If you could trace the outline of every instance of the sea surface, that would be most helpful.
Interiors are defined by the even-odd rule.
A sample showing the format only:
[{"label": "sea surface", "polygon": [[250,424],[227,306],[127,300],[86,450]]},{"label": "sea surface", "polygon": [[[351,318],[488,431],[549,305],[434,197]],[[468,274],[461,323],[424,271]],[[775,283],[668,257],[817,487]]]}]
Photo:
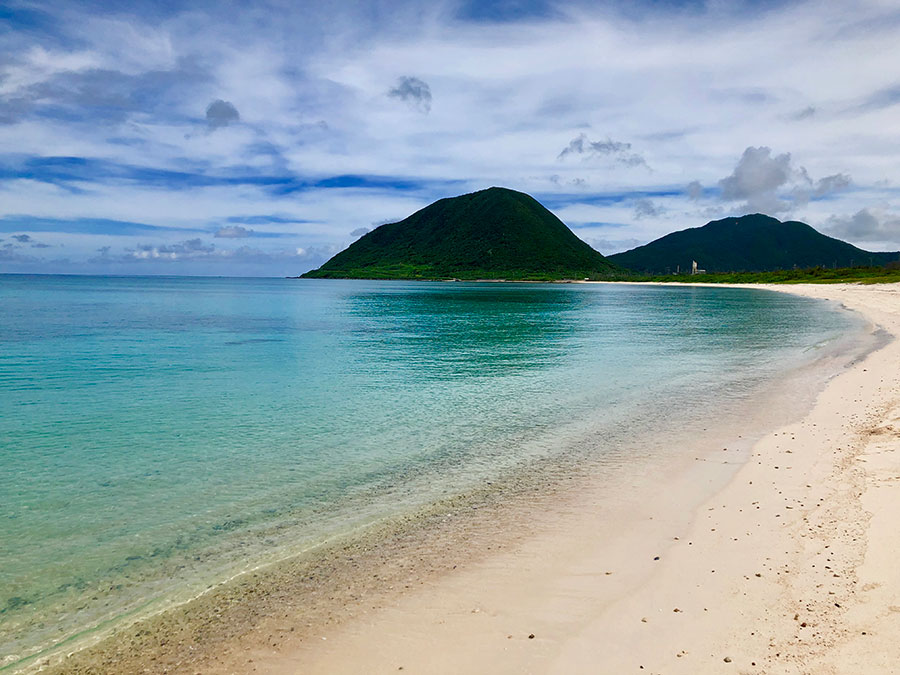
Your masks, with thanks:
[{"label": "sea surface", "polygon": [[21,276],[0,276],[0,670],[15,670],[52,648],[191,596],[228,576],[386,518],[397,516],[556,456],[620,461],[625,440],[690,424],[721,410],[738,408],[786,373],[811,362],[863,327],[857,317],[823,302],[757,290],[593,284],[425,283],[271,279]]}]

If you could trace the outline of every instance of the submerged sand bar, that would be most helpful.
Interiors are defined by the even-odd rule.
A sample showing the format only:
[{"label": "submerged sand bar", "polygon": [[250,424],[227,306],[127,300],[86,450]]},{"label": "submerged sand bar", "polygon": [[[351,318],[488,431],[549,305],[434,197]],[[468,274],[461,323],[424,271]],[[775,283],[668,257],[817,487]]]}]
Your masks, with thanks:
[{"label": "submerged sand bar", "polygon": [[[323,559],[282,566],[257,586],[251,576],[156,620],[134,627],[56,667],[60,672],[347,673],[896,673],[900,657],[900,534],[895,521],[900,511],[900,341],[894,339],[831,379],[802,419],[786,422],[783,408],[749,421],[767,434],[745,449],[738,438],[689,453],[671,471],[623,486],[617,508],[610,505],[609,486],[576,478],[577,490],[524,485],[514,508],[502,503],[466,516],[466,527],[456,527],[451,516],[470,504],[445,505],[407,531],[379,532]],[[900,286],[806,285],[762,287],[842,302],[894,338],[900,334]],[[496,522],[511,526],[497,538]]]}]

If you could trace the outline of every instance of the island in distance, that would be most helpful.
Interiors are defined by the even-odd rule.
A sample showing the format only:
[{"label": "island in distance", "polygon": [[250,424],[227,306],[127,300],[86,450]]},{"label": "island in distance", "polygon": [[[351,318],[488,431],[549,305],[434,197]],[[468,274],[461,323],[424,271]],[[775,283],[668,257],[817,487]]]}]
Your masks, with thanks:
[{"label": "island in distance", "polygon": [[689,271],[692,261],[697,261],[710,273],[735,272],[761,272],[819,267],[849,268],[856,266],[879,266],[898,260],[898,252],[870,252],[843,241],[822,234],[807,224],[796,221],[783,221],[761,213],[712,221],[703,226],[673,232],[643,246],[609,256],[609,260],[637,274],[662,275]]},{"label": "island in distance", "polygon": [[401,221],[382,225],[360,238],[317,269],[303,274],[301,278],[519,280],[625,279],[642,275],[688,274],[694,260],[709,272],[767,272],[794,268],[880,266],[898,260],[900,253],[869,252],[820,233],[809,225],[795,221],[783,222],[760,213],[713,221],[703,226],[674,232],[635,249],[605,257],[576,236],[562,221],[529,195],[505,188],[493,188],[437,201]]},{"label": "island in distance", "polygon": [[620,270],[602,255],[576,236],[562,221],[529,195],[505,188],[494,187],[476,192],[439,200],[399,222],[382,225],[365,235],[317,269],[303,274],[304,278],[428,279],[469,279],[548,280],[606,277]]}]

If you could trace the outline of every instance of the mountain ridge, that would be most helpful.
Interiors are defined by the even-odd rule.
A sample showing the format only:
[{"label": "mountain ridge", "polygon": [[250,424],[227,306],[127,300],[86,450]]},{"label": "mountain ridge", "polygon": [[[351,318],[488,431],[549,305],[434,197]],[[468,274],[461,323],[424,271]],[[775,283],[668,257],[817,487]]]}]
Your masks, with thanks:
[{"label": "mountain ridge", "polygon": [[829,267],[852,267],[856,265],[883,265],[898,258],[898,252],[870,252],[838,239],[822,234],[809,225],[798,221],[783,221],[758,213],[712,221],[702,226],[673,232],[634,249],[608,256],[609,260],[635,273],[658,275],[690,271],[693,260],[709,272],[764,272],[796,268]]}]

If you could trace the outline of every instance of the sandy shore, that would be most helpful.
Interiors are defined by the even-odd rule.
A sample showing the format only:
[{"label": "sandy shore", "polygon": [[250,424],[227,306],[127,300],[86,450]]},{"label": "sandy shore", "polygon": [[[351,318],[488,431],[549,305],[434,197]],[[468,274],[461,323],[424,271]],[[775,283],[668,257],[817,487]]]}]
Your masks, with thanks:
[{"label": "sandy shore", "polygon": [[[750,457],[710,501],[694,507],[688,519],[679,518],[683,490],[674,484],[643,505],[629,532],[606,531],[601,520],[582,513],[563,514],[559,528],[538,528],[541,533],[464,569],[440,576],[376,609],[305,640],[268,649],[261,643],[222,666],[222,672],[313,673],[638,673],[900,673],[900,531],[895,521],[900,508],[900,341],[894,340],[831,380],[804,419],[775,430],[755,444]],[[773,290],[838,300],[893,336],[900,336],[900,286],[772,286]]]},{"label": "sandy shore", "polygon": [[[746,419],[743,428],[775,429],[751,445],[746,438],[710,436],[676,453],[672,464],[644,477],[631,476],[625,484],[594,479],[538,485],[524,483],[512,492],[490,493],[441,506],[410,523],[378,529],[350,544],[229,583],[179,609],[139,624],[50,668],[57,673],[397,673],[900,673],[900,529],[892,522],[900,508],[900,340],[895,340],[833,377],[802,419],[781,395],[783,405]],[[773,290],[841,301],[890,335],[900,337],[900,286],[772,286]]]}]

